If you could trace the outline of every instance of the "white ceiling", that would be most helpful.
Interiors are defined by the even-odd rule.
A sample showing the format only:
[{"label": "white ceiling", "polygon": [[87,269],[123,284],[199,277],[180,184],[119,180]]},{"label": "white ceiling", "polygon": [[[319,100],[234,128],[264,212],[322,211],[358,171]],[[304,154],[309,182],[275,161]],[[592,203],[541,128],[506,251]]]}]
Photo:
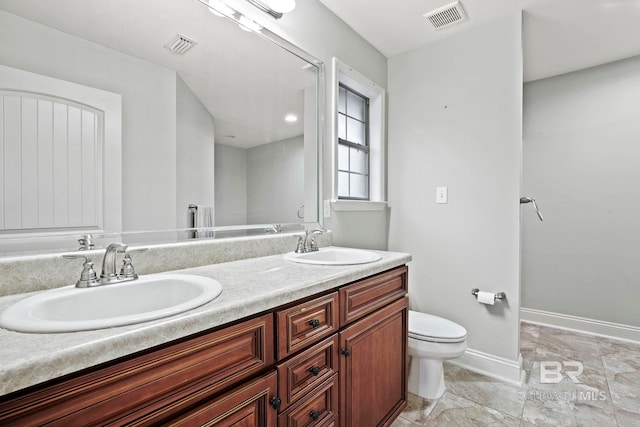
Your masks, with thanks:
[{"label": "white ceiling", "polygon": [[529,81],[552,76],[633,56],[640,55],[640,0],[460,0],[469,18],[465,21],[437,31],[423,18],[422,14],[453,2],[450,0],[319,0],[388,58],[432,42],[489,22],[510,11],[524,10],[523,29],[524,81]]},{"label": "white ceiling", "polygon": [[[193,0],[0,0],[0,9],[76,36],[175,70],[215,118],[216,142],[246,148],[303,135],[304,101],[304,89],[315,85],[316,79],[315,73],[304,69],[306,62],[275,45],[260,39],[255,34],[240,30],[238,25],[209,13],[207,7]],[[163,47],[178,33],[196,40],[198,44],[184,55],[176,55]],[[295,123],[285,123],[284,116],[294,112],[300,119]]]},{"label": "white ceiling", "polygon": [[[313,83],[314,77],[311,73],[282,78],[283,69],[300,69],[303,61],[291,55],[282,55],[278,61],[271,45],[258,44],[257,48],[250,47],[255,37],[208,13],[204,6],[192,0],[0,0],[0,8],[124,52],[175,69],[199,97],[216,119],[216,141],[245,148],[302,134],[302,122],[293,125],[283,124],[282,119],[287,112],[302,111],[302,96],[283,96],[285,86],[297,85],[301,88]],[[468,15],[468,20],[439,31],[432,28],[422,15],[453,0],[319,0],[385,55],[390,57],[483,24],[511,11],[524,10],[523,35],[525,81],[535,80],[640,54],[640,0],[461,0]],[[200,43],[184,56],[175,56],[161,46],[179,32],[196,39]],[[270,82],[279,84],[266,84],[254,77],[257,70],[265,71],[271,65],[275,66]],[[238,59],[238,52],[250,50],[251,61]],[[246,89],[259,96],[249,98],[240,95]],[[222,85],[214,84],[224,78],[226,83]],[[228,28],[214,24],[229,24]],[[224,68],[225,62],[234,68]]]}]

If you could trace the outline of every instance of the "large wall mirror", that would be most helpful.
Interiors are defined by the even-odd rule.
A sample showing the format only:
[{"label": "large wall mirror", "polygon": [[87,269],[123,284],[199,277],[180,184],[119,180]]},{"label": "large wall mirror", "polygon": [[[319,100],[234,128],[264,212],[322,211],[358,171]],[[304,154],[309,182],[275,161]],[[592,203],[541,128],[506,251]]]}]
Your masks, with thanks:
[{"label": "large wall mirror", "polygon": [[263,28],[250,31],[228,17],[216,16],[206,1],[190,0],[0,0],[0,243],[3,255],[28,252],[30,241],[41,250],[68,250],[80,234],[91,233],[97,238],[115,236],[133,243],[242,235],[300,228],[302,223],[319,223],[318,182],[319,113],[322,109],[322,64]]}]

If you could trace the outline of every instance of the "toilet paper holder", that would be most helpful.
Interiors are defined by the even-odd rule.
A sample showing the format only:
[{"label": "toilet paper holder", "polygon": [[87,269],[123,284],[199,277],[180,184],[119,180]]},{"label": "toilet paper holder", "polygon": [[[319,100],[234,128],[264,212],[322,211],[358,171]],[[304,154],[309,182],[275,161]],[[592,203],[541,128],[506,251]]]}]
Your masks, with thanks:
[{"label": "toilet paper holder", "polygon": [[[503,292],[498,292],[494,294],[494,300],[499,301],[506,299],[506,294]],[[480,289],[478,288],[474,288],[473,290],[472,288],[471,294],[475,296],[477,298],[480,291]]]}]

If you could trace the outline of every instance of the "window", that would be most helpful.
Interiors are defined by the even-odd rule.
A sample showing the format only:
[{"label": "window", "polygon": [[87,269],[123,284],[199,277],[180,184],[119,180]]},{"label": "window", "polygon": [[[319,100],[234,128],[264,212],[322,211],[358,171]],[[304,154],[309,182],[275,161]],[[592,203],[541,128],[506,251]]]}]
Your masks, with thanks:
[{"label": "window", "polygon": [[338,199],[369,200],[369,171],[370,155],[369,132],[369,99],[340,83],[338,99]]},{"label": "window", "polygon": [[385,89],[340,60],[332,57],[330,116],[331,191],[330,205],[334,211],[366,211],[381,210],[386,207],[385,178]]}]

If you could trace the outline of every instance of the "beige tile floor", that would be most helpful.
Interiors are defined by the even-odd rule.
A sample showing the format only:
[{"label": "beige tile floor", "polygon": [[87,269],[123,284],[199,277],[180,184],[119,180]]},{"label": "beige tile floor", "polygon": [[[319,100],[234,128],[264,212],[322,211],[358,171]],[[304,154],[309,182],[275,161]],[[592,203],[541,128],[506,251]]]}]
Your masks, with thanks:
[{"label": "beige tile floor", "polygon": [[[548,327],[521,323],[521,352],[527,377],[524,386],[518,386],[475,373],[445,362],[445,379],[448,389],[441,398],[433,401],[426,400],[411,394],[408,406],[391,427],[442,426],[547,426],[640,427],[640,344],[607,339]],[[550,383],[543,380],[560,377],[551,373],[545,378],[540,378],[541,363],[565,363],[561,381],[557,383]],[[565,372],[575,372],[576,384]],[[579,362],[583,369],[577,376],[580,365],[574,362]],[[554,368],[550,365],[547,372]]]}]

